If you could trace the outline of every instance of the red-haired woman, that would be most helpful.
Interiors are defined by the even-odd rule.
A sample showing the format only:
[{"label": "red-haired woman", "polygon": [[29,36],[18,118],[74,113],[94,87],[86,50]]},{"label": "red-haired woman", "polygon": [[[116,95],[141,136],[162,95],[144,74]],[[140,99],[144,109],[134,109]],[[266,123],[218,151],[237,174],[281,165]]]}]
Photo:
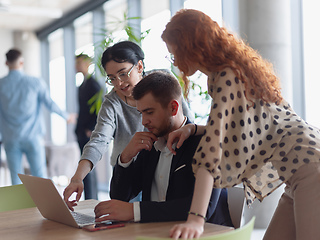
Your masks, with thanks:
[{"label": "red-haired woman", "polygon": [[213,101],[211,111],[206,126],[187,125],[178,131],[171,133],[168,142],[169,148],[175,140],[178,148],[187,137],[196,134],[204,134],[194,157],[193,167],[196,177],[196,182],[193,200],[187,222],[173,227],[170,234],[174,238],[189,238],[198,237],[202,234],[205,215],[212,187],[217,188],[224,188],[243,183],[248,206],[256,198],[261,201],[282,184],[286,183],[286,188],[264,237],[265,240],[271,240],[318,239],[320,235],[320,162],[320,140],[319,130],[311,126],[301,119],[281,96],[279,78],[275,75],[272,65],[266,61],[254,50],[223,28],[202,12],[194,10],[180,10],[167,25],[162,35],[173,58],[174,63],[182,72],[187,87],[189,81],[186,77],[191,75],[199,70],[208,76],[208,91]]}]

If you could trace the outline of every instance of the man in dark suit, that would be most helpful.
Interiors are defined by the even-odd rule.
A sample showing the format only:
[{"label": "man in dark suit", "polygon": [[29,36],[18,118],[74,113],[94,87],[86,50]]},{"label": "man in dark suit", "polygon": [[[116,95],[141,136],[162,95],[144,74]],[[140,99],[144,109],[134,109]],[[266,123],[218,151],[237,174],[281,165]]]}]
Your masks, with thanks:
[{"label": "man in dark suit", "polygon": [[[89,100],[100,91],[101,87],[91,74],[88,73],[88,69],[92,62],[92,59],[88,55],[84,54],[76,55],[76,71],[82,73],[84,77],[84,81],[80,86],[78,90],[79,111],[78,115],[78,119],[75,131],[81,154],[85,145],[90,139],[91,134],[96,124],[96,120],[97,116],[96,111],[89,111],[93,104],[89,104]],[[85,199],[98,199],[97,181],[96,172],[92,171],[83,179],[84,187]]]},{"label": "man in dark suit", "polygon": [[[169,133],[191,122],[183,114],[181,103],[181,88],[177,80],[168,73],[160,72],[154,72],[142,79],[134,88],[133,95],[136,101],[137,110],[142,114],[142,124],[147,128],[149,132],[137,132],[118,158],[113,173],[110,195],[112,200],[99,203],[95,209],[97,221],[112,219],[126,221],[133,220],[143,222],[173,221],[186,220],[191,203],[195,180],[191,165],[194,153],[202,136],[192,136],[184,142],[182,146],[176,150],[176,155],[172,154],[166,146],[166,140]],[[226,201],[226,190],[221,191],[220,189],[214,189],[212,195],[206,218],[211,222],[232,226]],[[142,202],[127,203],[134,197],[142,190]]]}]

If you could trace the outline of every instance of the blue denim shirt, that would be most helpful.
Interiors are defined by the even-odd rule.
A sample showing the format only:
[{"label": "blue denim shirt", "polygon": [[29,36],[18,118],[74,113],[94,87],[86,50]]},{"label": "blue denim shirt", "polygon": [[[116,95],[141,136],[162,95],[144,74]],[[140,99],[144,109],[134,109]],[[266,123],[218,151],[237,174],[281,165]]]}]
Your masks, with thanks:
[{"label": "blue denim shirt", "polygon": [[22,71],[16,70],[11,70],[8,75],[1,79],[0,80],[0,131],[2,135],[2,141],[5,142],[13,141],[17,139],[31,139],[36,136],[43,135],[45,132],[45,128],[43,120],[43,115],[41,109],[42,104],[50,111],[56,113],[67,120],[68,114],[60,109],[56,103],[50,98],[49,92],[44,82],[38,78],[26,75]]}]

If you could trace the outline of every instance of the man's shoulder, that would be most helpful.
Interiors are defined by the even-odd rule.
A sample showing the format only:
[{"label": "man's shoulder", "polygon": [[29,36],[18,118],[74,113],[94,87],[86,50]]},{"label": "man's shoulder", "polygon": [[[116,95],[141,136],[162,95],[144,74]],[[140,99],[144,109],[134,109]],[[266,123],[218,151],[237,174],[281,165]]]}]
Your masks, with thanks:
[{"label": "man's shoulder", "polygon": [[191,145],[195,145],[196,144],[197,146],[200,141],[202,137],[202,135],[198,135],[196,136],[191,136],[187,139],[184,142],[182,146],[187,147]]},{"label": "man's shoulder", "polygon": [[143,162],[142,164],[144,165],[149,163],[151,162],[150,160],[158,159],[160,155],[161,152],[156,150],[153,145],[151,149],[152,150],[146,150],[144,149],[139,152],[136,158],[136,161],[134,162]]},{"label": "man's shoulder", "polygon": [[5,83],[19,82],[23,82],[23,86],[25,87],[31,85],[36,87],[37,86],[43,82],[41,78],[39,77],[34,76],[26,74],[20,71],[11,71],[13,72],[9,72],[9,74],[1,78],[0,77],[0,81],[1,83]]},{"label": "man's shoulder", "polygon": [[94,76],[90,76],[90,77],[86,79],[85,84],[88,88],[88,86],[92,87],[90,88],[101,89],[101,85],[100,84]]},{"label": "man's shoulder", "polygon": [[39,83],[42,82],[42,79],[39,77],[23,73],[22,72],[21,77],[22,80],[34,83],[35,81],[35,83]]},{"label": "man's shoulder", "polygon": [[98,81],[92,74],[91,76],[86,80],[92,84],[98,84],[100,86],[99,82]]}]

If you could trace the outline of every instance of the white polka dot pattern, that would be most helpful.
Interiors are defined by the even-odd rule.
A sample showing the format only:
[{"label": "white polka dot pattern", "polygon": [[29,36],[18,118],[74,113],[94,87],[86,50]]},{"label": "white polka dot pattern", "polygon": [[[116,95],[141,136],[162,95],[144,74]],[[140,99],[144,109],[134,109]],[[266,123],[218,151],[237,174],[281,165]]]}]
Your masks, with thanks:
[{"label": "white polka dot pattern", "polygon": [[[246,191],[247,205],[251,204],[255,198],[261,200],[290,178],[301,165],[320,161],[320,139],[319,130],[309,125],[296,114],[284,100],[281,104],[267,103],[259,99],[249,101],[245,96],[245,87],[243,82],[237,78],[229,67],[215,75],[213,79],[208,79],[208,92],[213,100],[210,114],[208,120],[205,134],[200,142],[194,157],[193,166],[194,173],[200,167],[206,168],[214,178],[214,186],[219,188],[230,187],[243,182]],[[250,91],[253,96],[255,91]]]}]

